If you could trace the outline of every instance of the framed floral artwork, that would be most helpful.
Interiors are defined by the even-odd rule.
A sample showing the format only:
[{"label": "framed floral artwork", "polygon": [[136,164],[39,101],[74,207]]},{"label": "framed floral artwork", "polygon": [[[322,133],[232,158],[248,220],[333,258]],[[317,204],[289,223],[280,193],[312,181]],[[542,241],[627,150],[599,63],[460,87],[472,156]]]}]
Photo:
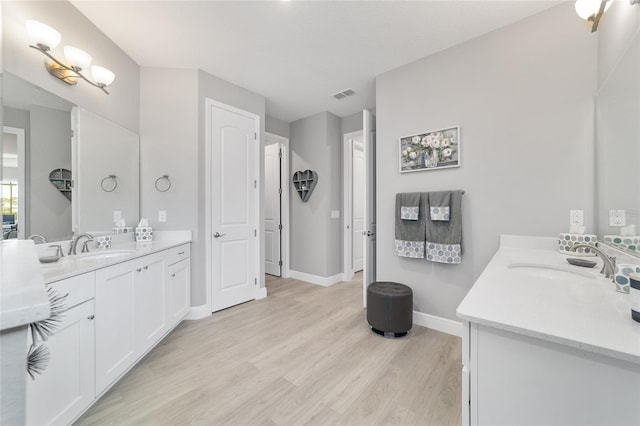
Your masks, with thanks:
[{"label": "framed floral artwork", "polygon": [[428,170],[435,170],[460,166],[460,150],[461,146],[460,135],[460,127],[456,126],[399,138],[399,143],[400,173]]}]

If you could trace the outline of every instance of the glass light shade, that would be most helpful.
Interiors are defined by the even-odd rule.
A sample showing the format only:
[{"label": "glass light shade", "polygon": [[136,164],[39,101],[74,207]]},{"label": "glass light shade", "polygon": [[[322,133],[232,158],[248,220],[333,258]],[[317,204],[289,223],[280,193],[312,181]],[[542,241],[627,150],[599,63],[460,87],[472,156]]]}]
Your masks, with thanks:
[{"label": "glass light shade", "polygon": [[26,20],[26,26],[27,34],[32,45],[36,45],[40,44],[53,49],[58,46],[61,40],[61,36],[60,33],[51,27],[38,21],[32,20]]},{"label": "glass light shade", "polygon": [[[577,0],[575,3],[575,8],[576,12],[582,19],[586,20],[590,17],[598,13],[601,4],[601,0]],[[605,12],[611,6],[612,0],[608,0],[605,6]]]},{"label": "glass light shade", "polygon": [[90,65],[92,58],[89,54],[80,49],[76,48],[72,46],[64,46],[64,55],[68,63],[75,67],[82,69],[86,68]]},{"label": "glass light shade", "polygon": [[115,78],[115,74],[110,70],[100,66],[95,65],[91,67],[91,72],[95,83],[100,84],[105,84],[103,85],[108,86],[113,82]]}]

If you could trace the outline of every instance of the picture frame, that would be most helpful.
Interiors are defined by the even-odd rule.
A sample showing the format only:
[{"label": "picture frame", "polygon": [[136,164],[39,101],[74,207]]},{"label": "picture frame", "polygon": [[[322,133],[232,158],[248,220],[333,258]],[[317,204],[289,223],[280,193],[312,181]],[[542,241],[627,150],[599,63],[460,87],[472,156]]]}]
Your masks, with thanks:
[{"label": "picture frame", "polygon": [[449,168],[460,167],[461,140],[460,135],[460,126],[452,126],[399,138],[399,169],[401,173],[430,170],[437,170]]}]

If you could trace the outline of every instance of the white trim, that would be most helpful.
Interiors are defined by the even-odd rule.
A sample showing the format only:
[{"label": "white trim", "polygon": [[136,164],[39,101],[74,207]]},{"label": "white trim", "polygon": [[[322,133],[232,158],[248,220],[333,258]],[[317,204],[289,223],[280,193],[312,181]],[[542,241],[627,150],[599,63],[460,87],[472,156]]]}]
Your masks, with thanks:
[{"label": "white trim", "polygon": [[17,150],[18,164],[17,168],[18,180],[18,215],[17,219],[18,223],[18,239],[26,239],[25,229],[26,223],[25,201],[26,175],[26,150],[25,129],[7,126],[3,126],[3,133],[15,134],[17,142]]},{"label": "white trim", "polygon": [[337,283],[344,281],[343,273],[339,273],[335,275],[328,277],[323,277],[293,270],[290,270],[290,277],[299,280],[307,282],[312,284],[319,285],[324,287],[328,287]]},{"label": "white trim", "polygon": [[265,132],[265,139],[264,146],[269,145],[273,143],[277,143],[281,144],[282,152],[282,187],[283,191],[282,195],[281,220],[283,227],[281,235],[281,256],[283,263],[281,270],[281,274],[282,278],[286,278],[290,277],[290,193],[289,164],[289,139],[272,133]]},{"label": "white trim", "polygon": [[[212,257],[211,200],[211,177],[212,173],[211,156],[212,151],[211,114],[211,108],[216,107],[254,120],[256,137],[255,162],[254,168],[256,184],[256,188],[262,188],[261,164],[264,162],[263,155],[260,116],[254,113],[237,108],[209,98],[205,98],[206,127],[205,132],[206,171],[205,176],[205,252],[206,258],[205,262],[206,270],[206,302],[209,312],[213,312],[212,295],[212,267],[211,263]],[[262,257],[260,248],[263,243],[263,227],[261,211],[262,207],[261,200],[261,190],[256,190],[254,195],[255,201],[254,219],[257,232],[254,245],[254,257],[255,261],[254,270],[256,277],[263,271]],[[261,283],[264,279],[264,275],[260,279]]]},{"label": "white trim", "polygon": [[190,309],[183,319],[184,320],[197,320],[205,318],[212,315],[210,307],[207,303],[196,307],[191,307]]},{"label": "white trim", "polygon": [[429,328],[455,336],[462,337],[463,328],[462,327],[462,323],[455,321],[439,317],[423,313],[417,311],[413,311],[413,323],[417,325]]},{"label": "white trim", "polygon": [[353,139],[359,136],[363,136],[363,130],[343,134],[343,219],[342,223],[343,237],[343,280],[348,281],[352,280],[354,275],[353,272],[352,250],[353,244],[353,236],[351,218],[352,220],[352,199],[353,161]]},{"label": "white trim", "polygon": [[262,299],[267,297],[267,291],[266,287],[258,287],[257,289],[256,296],[256,300]]}]

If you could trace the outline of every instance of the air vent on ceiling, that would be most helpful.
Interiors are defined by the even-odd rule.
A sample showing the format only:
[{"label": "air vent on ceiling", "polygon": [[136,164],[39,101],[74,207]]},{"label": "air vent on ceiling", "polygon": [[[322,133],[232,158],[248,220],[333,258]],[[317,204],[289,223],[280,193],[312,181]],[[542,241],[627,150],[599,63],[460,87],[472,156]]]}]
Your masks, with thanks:
[{"label": "air vent on ceiling", "polygon": [[349,96],[351,96],[355,94],[355,91],[351,89],[347,89],[340,92],[338,92],[332,95],[335,98],[339,100],[343,99]]}]

